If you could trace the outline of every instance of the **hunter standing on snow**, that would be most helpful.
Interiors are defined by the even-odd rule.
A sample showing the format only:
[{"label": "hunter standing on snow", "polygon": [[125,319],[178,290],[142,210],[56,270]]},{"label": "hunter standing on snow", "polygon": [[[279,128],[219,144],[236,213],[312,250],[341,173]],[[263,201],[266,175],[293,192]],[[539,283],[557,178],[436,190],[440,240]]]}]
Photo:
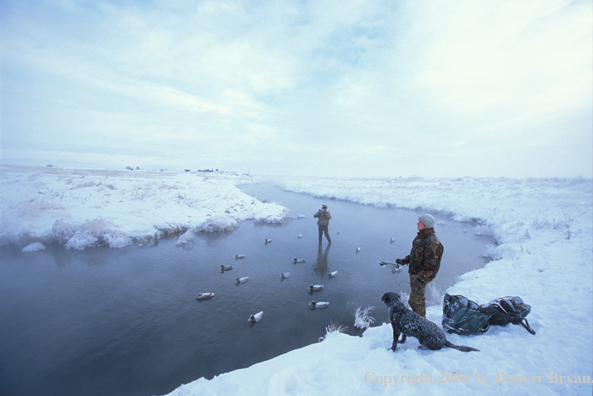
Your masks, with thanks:
[{"label": "hunter standing on snow", "polygon": [[409,263],[409,271],[411,291],[409,300],[409,304],[414,312],[424,317],[426,314],[425,299],[426,285],[432,281],[436,276],[439,270],[444,248],[434,231],[435,218],[427,213],[418,218],[417,226],[418,232],[413,242],[411,253],[403,259],[396,259],[396,263],[404,265]]},{"label": "hunter standing on snow", "polygon": [[331,216],[330,212],[327,210],[327,206],[324,204],[320,210],[314,214],[314,218],[318,218],[317,224],[319,231],[319,244],[323,243],[322,242],[322,237],[324,233],[330,245],[331,243],[331,239],[329,235],[328,227]]}]

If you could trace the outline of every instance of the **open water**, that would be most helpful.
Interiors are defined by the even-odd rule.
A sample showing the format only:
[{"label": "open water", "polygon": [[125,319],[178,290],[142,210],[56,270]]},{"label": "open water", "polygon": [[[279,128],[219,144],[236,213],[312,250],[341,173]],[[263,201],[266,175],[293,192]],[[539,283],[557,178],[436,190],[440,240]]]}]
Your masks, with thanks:
[{"label": "open water", "polygon": [[[11,246],[0,247],[0,394],[5,396],[22,395],[142,395],[165,394],[185,383],[245,367],[319,341],[330,323],[348,327],[349,334],[361,334],[354,327],[354,313],[358,307],[375,306],[371,314],[379,325],[387,321],[387,311],[379,299],[385,291],[410,292],[407,268],[396,274],[378,264],[380,260],[393,261],[408,254],[416,232],[417,212],[373,207],[285,192],[269,184],[242,186],[245,192],[260,199],[277,202],[289,208],[294,218],[281,225],[264,225],[245,222],[233,232],[196,234],[190,243],[178,246],[175,238],[159,241],[157,246],[131,246],[120,249],[98,248],[76,251],[49,245],[45,250],[26,254]],[[481,256],[490,240],[474,236],[473,226],[437,216],[436,232],[445,247],[441,269],[434,283],[442,291],[453,284],[459,275],[484,265],[486,261]],[[326,202],[332,215],[329,229],[333,243],[319,245],[314,213]],[[308,304],[313,300],[330,302],[329,308],[313,310]],[[259,311],[265,312],[260,323],[250,324],[247,317]],[[196,301],[199,292],[215,292],[214,298],[206,301]],[[324,284],[323,291],[310,294],[306,288],[311,284]],[[237,285],[234,278],[249,276],[247,283]],[[232,271],[221,272],[220,265],[233,265]],[[291,272],[290,278],[281,281],[280,272]],[[328,279],[328,273],[338,270],[337,278]],[[304,259],[304,263],[293,264],[293,258]],[[235,254],[245,254],[245,259],[236,260]]]}]

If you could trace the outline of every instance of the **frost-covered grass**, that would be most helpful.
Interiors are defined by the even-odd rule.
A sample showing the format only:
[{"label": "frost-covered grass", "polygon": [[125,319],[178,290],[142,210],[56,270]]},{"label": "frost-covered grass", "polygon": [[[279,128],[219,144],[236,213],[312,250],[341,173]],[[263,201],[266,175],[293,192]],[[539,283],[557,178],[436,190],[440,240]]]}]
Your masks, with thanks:
[{"label": "frost-covered grass", "polygon": [[55,168],[30,168],[1,166],[0,171],[0,210],[0,243],[16,243],[26,246],[32,243],[58,243],[72,249],[82,249],[104,243],[115,248],[135,243],[150,243],[163,235],[178,234],[183,235],[180,244],[191,238],[191,233],[229,231],[237,227],[241,221],[250,220],[271,223],[282,223],[290,214],[287,209],[274,203],[264,203],[243,193],[236,184],[253,182],[252,177],[212,173],[207,174],[160,172],[82,170],[70,170]]},{"label": "frost-covered grass", "polygon": [[355,319],[354,326],[359,329],[366,330],[372,324],[376,321],[374,317],[370,316],[370,312],[372,312],[376,307],[369,305],[364,308],[360,307],[356,309],[355,315]]}]

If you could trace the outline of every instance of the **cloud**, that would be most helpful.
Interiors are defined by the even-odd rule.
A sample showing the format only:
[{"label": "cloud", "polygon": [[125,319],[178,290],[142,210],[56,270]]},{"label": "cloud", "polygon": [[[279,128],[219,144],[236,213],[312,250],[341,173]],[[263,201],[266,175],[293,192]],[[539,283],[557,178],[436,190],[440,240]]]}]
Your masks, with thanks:
[{"label": "cloud", "polygon": [[[81,152],[96,153],[95,162],[114,150],[135,158],[138,162],[163,164],[182,161],[203,168],[215,161],[219,167],[251,168],[259,172],[316,173],[321,166],[336,174],[460,176],[554,176],[577,175],[592,176],[592,17],[590,1],[534,1],[386,2],[357,0],[340,2],[340,7],[329,1],[286,1],[265,3],[231,1],[105,2],[91,3],[65,1],[5,2],[1,18],[3,50],[2,160],[24,156],[28,148],[39,150],[33,158],[43,158],[43,147],[60,152],[64,160]],[[576,152],[575,162],[547,166],[550,154]],[[401,161],[392,168],[389,161]]]}]

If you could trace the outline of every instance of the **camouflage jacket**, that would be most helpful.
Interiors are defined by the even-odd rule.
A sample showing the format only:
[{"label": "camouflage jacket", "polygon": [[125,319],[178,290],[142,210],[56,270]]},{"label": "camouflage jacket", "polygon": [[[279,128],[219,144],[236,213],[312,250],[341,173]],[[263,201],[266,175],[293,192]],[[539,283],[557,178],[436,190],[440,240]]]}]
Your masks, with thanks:
[{"label": "camouflage jacket", "polygon": [[327,226],[329,223],[330,218],[331,220],[331,215],[329,211],[325,210],[320,210],[314,214],[314,218],[318,218],[317,224],[320,226]]},{"label": "camouflage jacket", "polygon": [[439,270],[444,248],[437,236],[433,228],[426,228],[418,232],[414,240],[410,255],[406,256],[401,262],[405,264],[409,264],[409,275],[417,275],[422,278],[425,284],[433,280],[436,276]]}]

